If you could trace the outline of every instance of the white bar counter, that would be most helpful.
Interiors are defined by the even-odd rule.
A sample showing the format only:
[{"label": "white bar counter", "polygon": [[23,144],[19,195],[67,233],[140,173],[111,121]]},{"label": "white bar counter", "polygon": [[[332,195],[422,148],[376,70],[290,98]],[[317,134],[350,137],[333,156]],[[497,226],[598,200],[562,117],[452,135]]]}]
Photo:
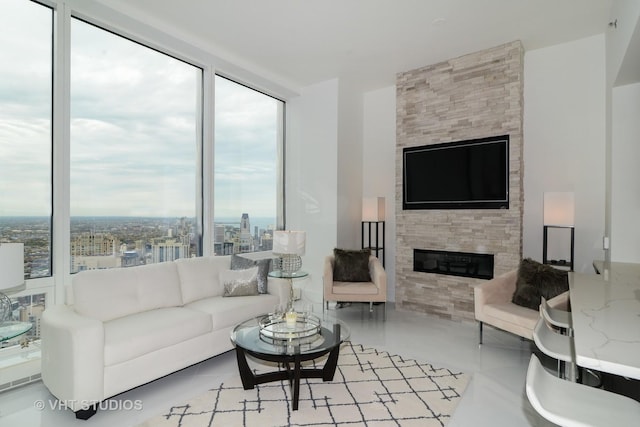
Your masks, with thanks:
[{"label": "white bar counter", "polygon": [[575,345],[576,362],[580,366],[640,380],[640,264],[620,263],[612,263],[608,269],[601,265],[597,266],[601,274],[597,275],[573,272],[569,273],[570,296]]}]

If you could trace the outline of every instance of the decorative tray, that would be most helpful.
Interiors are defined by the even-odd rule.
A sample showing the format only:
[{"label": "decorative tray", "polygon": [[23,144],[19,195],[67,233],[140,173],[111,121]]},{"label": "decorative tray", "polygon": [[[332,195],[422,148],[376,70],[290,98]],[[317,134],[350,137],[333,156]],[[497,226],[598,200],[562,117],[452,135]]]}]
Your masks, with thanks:
[{"label": "decorative tray", "polygon": [[321,327],[321,320],[317,317],[313,315],[300,313],[295,313],[295,319],[286,320],[285,315],[291,316],[291,312],[284,314],[270,314],[263,317],[259,320],[260,334],[261,338],[271,341],[284,341],[299,340],[306,341],[316,339]]}]

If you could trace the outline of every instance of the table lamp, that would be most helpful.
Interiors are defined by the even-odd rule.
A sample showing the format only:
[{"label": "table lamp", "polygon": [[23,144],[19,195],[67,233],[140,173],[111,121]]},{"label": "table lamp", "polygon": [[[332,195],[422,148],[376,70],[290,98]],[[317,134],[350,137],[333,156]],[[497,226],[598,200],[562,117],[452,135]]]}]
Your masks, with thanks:
[{"label": "table lamp", "polygon": [[291,275],[300,270],[302,262],[301,257],[305,252],[305,247],[306,233],[303,231],[295,231],[279,230],[274,232],[273,237],[273,252],[279,259],[280,269],[284,275]]}]

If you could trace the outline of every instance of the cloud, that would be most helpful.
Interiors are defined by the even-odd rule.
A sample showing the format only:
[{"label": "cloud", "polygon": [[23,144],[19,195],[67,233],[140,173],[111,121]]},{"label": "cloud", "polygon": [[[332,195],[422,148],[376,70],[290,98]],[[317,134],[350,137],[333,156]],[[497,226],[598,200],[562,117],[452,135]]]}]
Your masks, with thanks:
[{"label": "cloud", "polygon": [[[196,185],[199,160],[197,134],[202,75],[201,69],[76,19],[72,19],[71,31],[70,110],[70,191],[72,215],[194,216],[196,211]],[[51,10],[40,5],[22,0],[3,0],[3,13],[0,17],[0,187],[3,201],[0,215],[45,215],[50,213],[51,185]],[[276,216],[278,110],[281,102],[221,77],[216,77],[215,107],[215,215],[238,217],[243,211],[255,216]]]}]

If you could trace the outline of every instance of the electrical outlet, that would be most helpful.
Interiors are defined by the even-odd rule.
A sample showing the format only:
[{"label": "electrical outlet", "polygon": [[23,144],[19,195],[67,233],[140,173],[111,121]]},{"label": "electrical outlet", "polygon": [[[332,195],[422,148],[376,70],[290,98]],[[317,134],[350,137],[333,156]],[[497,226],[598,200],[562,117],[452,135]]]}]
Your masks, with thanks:
[{"label": "electrical outlet", "polygon": [[301,289],[299,288],[293,288],[293,299],[296,300],[300,300],[301,298]]}]

